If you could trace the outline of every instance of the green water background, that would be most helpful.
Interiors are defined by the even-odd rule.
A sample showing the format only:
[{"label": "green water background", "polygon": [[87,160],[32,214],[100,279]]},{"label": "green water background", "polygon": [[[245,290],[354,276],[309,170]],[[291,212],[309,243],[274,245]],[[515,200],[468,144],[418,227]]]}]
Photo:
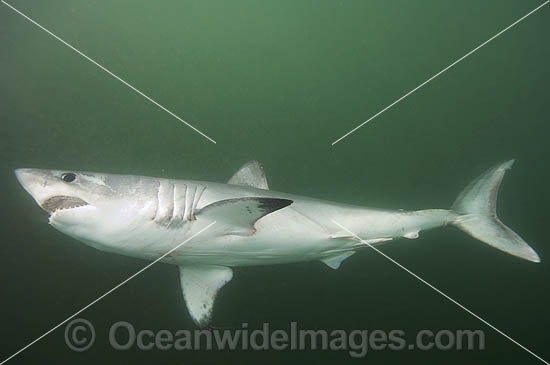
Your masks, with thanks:
[{"label": "green water background", "polygon": [[[539,1],[192,1],[14,1],[10,3],[216,140],[212,144],[2,4],[0,10],[1,232],[0,260],[2,327],[0,354],[3,359],[144,266],[147,262],[98,252],[50,228],[45,215],[16,182],[12,169],[19,167],[55,168],[225,181],[243,163],[253,158],[264,162],[271,189],[359,205],[411,209],[449,206],[463,186],[492,164],[514,157],[518,162],[505,178],[499,200],[499,216],[535,247],[543,262],[537,265],[503,254],[451,228],[424,232],[417,241],[400,240],[386,246],[383,251],[548,360],[550,245],[546,231],[549,219],[548,164],[550,5],[544,8],[332,148],[334,140],[538,5]],[[287,328],[292,320],[310,329],[402,329],[412,334],[421,329],[484,329],[488,348],[484,351],[371,351],[362,363],[538,363],[533,357],[373,252],[362,251],[346,261],[338,272],[316,263],[236,269],[234,279],[220,292],[214,314],[214,326],[237,327],[244,321],[253,329],[268,321],[272,328]],[[271,351],[119,352],[108,347],[107,330],[112,323],[125,319],[139,329],[194,328],[181,297],[176,268],[158,264],[81,315],[96,324],[96,346],[82,355],[66,348],[61,327],[9,363],[96,363],[100,362],[165,363],[288,363],[353,361],[345,352],[309,351]]]}]

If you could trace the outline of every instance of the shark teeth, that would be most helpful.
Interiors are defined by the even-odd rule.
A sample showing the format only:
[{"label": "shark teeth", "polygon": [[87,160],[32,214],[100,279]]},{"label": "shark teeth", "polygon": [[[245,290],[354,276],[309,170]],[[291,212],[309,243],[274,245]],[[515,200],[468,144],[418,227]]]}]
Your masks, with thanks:
[{"label": "shark teeth", "polygon": [[67,196],[54,196],[44,201],[41,205],[42,209],[43,209],[51,215],[58,211],[70,209],[79,207],[89,205],[87,202],[79,198]]}]

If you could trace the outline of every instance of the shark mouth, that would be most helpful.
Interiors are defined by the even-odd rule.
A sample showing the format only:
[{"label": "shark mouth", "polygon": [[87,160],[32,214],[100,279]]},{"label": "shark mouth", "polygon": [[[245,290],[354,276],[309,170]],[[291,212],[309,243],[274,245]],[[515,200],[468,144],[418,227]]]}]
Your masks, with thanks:
[{"label": "shark mouth", "polygon": [[49,198],[41,204],[41,208],[43,209],[51,215],[56,212],[60,210],[64,210],[89,205],[87,202],[79,198],[67,196],[54,196]]}]

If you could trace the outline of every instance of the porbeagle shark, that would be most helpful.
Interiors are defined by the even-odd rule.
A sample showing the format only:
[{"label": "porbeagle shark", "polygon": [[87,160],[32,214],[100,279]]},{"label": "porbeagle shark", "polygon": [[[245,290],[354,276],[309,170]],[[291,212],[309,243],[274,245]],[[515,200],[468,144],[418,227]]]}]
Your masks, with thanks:
[{"label": "porbeagle shark", "polygon": [[234,174],[226,184],[200,181],[60,170],[18,169],[14,172],[22,186],[49,215],[49,223],[58,230],[99,250],[150,260],[155,260],[200,231],[205,230],[161,260],[179,267],[182,291],[191,317],[200,327],[209,323],[217,291],[233,278],[233,266],[268,265],[318,260],[337,270],[343,261],[361,248],[401,238],[413,239],[418,237],[420,231],[448,225],[457,227],[475,238],[505,252],[533,262],[540,262],[539,256],[523,239],[500,221],[496,214],[496,199],[500,182],[514,161],[502,163],[488,170],[464,189],[450,209],[431,209],[411,211],[375,209],[325,201],[269,190],[263,167],[258,161],[250,161]]}]

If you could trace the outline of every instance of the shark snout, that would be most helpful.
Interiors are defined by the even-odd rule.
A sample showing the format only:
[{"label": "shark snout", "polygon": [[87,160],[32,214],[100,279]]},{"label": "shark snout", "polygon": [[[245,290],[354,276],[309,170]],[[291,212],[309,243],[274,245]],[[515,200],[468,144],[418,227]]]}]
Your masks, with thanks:
[{"label": "shark snout", "polygon": [[[58,171],[27,168],[20,168],[15,170],[15,175],[22,186],[32,197],[41,208],[50,214],[52,214],[58,211],[71,209],[89,205],[89,203],[78,196],[78,192],[71,188],[71,183],[75,178],[73,173],[60,174]],[[71,180],[70,176],[64,180],[63,176],[73,175]]]},{"label": "shark snout", "polygon": [[51,174],[48,174],[47,170],[34,169],[30,168],[19,168],[14,171],[17,179],[22,186],[33,198],[40,206],[51,194],[51,188],[49,188],[49,179],[51,179]]},{"label": "shark snout", "polygon": [[28,168],[19,168],[15,169],[15,173],[16,177],[19,182],[28,193],[32,195],[34,190],[36,190],[32,188],[41,180],[40,177],[41,174],[39,172],[40,170]]},{"label": "shark snout", "polygon": [[21,182],[25,179],[25,176],[29,174],[32,170],[33,169],[23,168],[18,168],[14,170],[14,172],[18,180]]}]

